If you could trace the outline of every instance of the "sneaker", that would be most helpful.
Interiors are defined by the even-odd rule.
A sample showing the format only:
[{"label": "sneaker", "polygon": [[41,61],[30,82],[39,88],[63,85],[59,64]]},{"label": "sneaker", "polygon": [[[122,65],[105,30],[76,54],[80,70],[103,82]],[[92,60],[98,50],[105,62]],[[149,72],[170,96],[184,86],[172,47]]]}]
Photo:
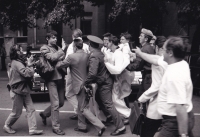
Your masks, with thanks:
[{"label": "sneaker", "polygon": [[15,134],[17,132],[10,127],[6,125],[5,124],[3,128],[4,130],[4,131],[10,134]]},{"label": "sneaker", "polygon": [[34,131],[29,131],[29,135],[39,135],[43,134],[43,130],[32,130]]}]

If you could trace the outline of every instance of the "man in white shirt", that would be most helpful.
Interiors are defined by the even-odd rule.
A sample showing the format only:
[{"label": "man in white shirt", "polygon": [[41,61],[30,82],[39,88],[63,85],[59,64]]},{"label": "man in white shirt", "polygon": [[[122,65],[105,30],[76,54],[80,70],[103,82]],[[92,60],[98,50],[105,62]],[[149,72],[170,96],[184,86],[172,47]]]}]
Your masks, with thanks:
[{"label": "man in white shirt", "polygon": [[193,88],[191,79],[189,66],[186,61],[184,61],[185,54],[187,49],[182,39],[178,37],[170,37],[165,43],[163,47],[164,53],[164,61],[157,56],[149,55],[141,55],[144,57],[151,63],[163,67],[163,63],[165,60],[168,64],[167,70],[165,66],[164,68],[166,70],[162,80],[162,83],[159,90],[157,102],[157,106],[158,112],[162,115],[163,119],[162,124],[162,128],[158,136],[159,137],[176,137],[180,136],[183,137],[192,136],[192,129],[194,125],[194,117],[192,111],[193,106],[192,103],[192,94]]},{"label": "man in white shirt", "polygon": [[[162,120],[162,118],[160,114],[158,113],[157,108],[157,97],[158,93],[162,78],[164,74],[165,70],[160,66],[151,64],[153,65],[151,67],[152,71],[151,75],[152,79],[152,82],[151,87],[147,90],[139,97],[138,101],[142,103],[149,101],[147,112],[144,123],[141,133],[141,137],[153,137],[157,131],[161,124]],[[166,40],[167,39],[163,36],[158,36],[157,40],[156,41],[156,47],[155,47],[157,55],[162,56],[162,60],[163,58],[163,56],[162,55],[164,51],[163,48],[164,43]],[[137,55],[138,55],[145,60],[146,60],[145,55],[146,54],[139,49],[134,50],[136,51]],[[168,65],[165,61],[163,64],[167,69],[167,65]],[[147,55],[149,55],[148,53]],[[143,57],[144,56],[144,59]]]},{"label": "man in white shirt", "polygon": [[[78,101],[75,93],[72,89],[72,81],[71,77],[70,68],[67,68],[67,74],[65,78],[66,82],[66,90],[65,88],[66,92],[65,95],[70,104],[72,104],[72,105],[74,108],[75,115],[71,116],[70,119],[75,120],[79,119],[78,118],[77,113],[78,105]],[[82,32],[81,30],[77,28],[72,31],[72,38],[73,40],[79,38],[77,39],[82,39]],[[67,56],[74,53],[76,48],[72,48],[74,47],[74,42],[72,42],[69,46],[67,50],[66,56],[65,58],[69,57]],[[89,46],[87,44],[83,43],[83,50],[87,53],[89,54]]]}]

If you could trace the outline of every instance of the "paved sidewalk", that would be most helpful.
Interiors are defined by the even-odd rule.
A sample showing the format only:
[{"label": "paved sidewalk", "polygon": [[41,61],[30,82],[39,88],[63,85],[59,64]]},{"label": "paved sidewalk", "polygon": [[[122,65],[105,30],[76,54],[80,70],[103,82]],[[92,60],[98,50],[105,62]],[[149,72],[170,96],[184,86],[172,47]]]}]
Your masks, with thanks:
[{"label": "paved sidewalk", "polygon": [[7,71],[4,71],[0,70],[0,81],[4,80],[7,81],[8,81],[8,78]]}]

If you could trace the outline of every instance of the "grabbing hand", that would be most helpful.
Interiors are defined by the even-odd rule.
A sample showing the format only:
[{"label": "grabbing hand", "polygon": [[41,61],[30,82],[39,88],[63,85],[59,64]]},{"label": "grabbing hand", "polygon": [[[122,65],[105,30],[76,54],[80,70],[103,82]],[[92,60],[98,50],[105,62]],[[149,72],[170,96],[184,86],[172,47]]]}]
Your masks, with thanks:
[{"label": "grabbing hand", "polygon": [[128,53],[130,57],[130,61],[133,62],[133,60],[137,59],[136,58],[136,54],[131,52]]},{"label": "grabbing hand", "polygon": [[132,52],[133,50],[136,54],[140,54],[138,53],[142,52],[140,48],[138,47],[135,48],[137,49],[132,49]]},{"label": "grabbing hand", "polygon": [[27,64],[28,66],[32,66],[35,62],[32,54],[28,59],[27,57]]},{"label": "grabbing hand", "polygon": [[67,46],[67,45],[63,38],[62,39],[62,50],[65,50]]}]

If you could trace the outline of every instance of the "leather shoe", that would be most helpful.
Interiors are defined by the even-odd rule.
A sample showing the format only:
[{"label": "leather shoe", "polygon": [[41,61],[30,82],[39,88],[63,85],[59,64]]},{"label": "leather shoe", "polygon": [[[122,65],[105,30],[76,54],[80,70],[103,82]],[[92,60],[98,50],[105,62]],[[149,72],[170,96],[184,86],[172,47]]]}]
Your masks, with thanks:
[{"label": "leather shoe", "polygon": [[111,133],[110,135],[115,136],[120,135],[125,133],[126,129],[125,127],[124,129],[120,130],[118,129]]},{"label": "leather shoe", "polygon": [[34,131],[30,131],[29,134],[30,135],[39,135],[43,134],[43,130],[32,130]]},{"label": "leather shoe", "polygon": [[53,129],[53,133],[57,134],[58,135],[65,135],[65,131],[64,133],[61,129]]},{"label": "leather shoe", "polygon": [[107,127],[103,127],[98,133],[98,136],[101,136],[104,132],[106,128]]},{"label": "leather shoe", "polygon": [[76,114],[72,116],[69,118],[72,120],[78,120],[78,115]]},{"label": "leather shoe", "polygon": [[43,124],[46,125],[47,124],[46,119],[48,117],[44,116],[44,115],[41,111],[39,114],[42,119]]},{"label": "leather shoe", "polygon": [[4,130],[4,131],[10,134],[15,134],[17,132],[10,127],[6,125],[5,124],[3,128]]},{"label": "leather shoe", "polygon": [[124,119],[123,121],[124,125],[128,125],[129,123],[129,119]]},{"label": "leather shoe", "polygon": [[86,133],[89,131],[86,129],[80,129],[77,127],[73,129],[76,131],[78,131]]}]

